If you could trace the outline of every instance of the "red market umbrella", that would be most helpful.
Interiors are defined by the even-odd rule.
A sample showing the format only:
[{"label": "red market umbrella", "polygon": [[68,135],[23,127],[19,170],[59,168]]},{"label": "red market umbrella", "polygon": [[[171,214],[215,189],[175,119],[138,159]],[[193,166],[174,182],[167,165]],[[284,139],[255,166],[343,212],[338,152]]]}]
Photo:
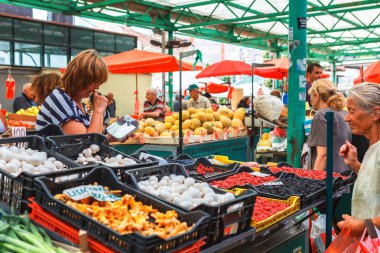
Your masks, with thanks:
[{"label": "red market umbrella", "polygon": [[264,67],[258,67],[254,69],[254,74],[265,78],[272,78],[282,80],[285,76],[287,79],[289,64],[289,59],[287,58],[277,58],[279,59],[274,59],[266,62],[264,63],[270,64],[274,64],[274,66]]},{"label": "red market umbrella", "polygon": [[196,74],[196,78],[200,78],[218,76],[240,75],[251,75],[251,65],[241,61],[227,60],[226,60],[216,63],[215,63],[207,67],[197,75]]},{"label": "red market umbrella", "polygon": [[380,83],[380,61],[377,61],[368,66],[364,71],[363,73],[361,70],[361,73],[359,77],[358,77],[354,80],[354,84],[358,84],[364,82]]}]

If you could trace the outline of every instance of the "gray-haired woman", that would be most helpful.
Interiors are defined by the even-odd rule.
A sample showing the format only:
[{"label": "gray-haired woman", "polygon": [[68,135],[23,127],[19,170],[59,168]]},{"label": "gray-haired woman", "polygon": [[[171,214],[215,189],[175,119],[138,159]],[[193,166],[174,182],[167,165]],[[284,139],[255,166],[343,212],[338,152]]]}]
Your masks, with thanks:
[{"label": "gray-haired woman", "polygon": [[347,101],[347,106],[348,112],[345,118],[346,122],[348,122],[353,134],[363,135],[370,140],[370,146],[364,157],[363,162],[360,164],[357,158],[357,151],[355,147],[348,142],[341,147],[340,154],[343,157],[346,164],[357,172],[358,176],[354,186],[352,201],[352,216],[347,215],[343,215],[344,220],[338,223],[339,228],[350,228],[352,234],[361,234],[365,228],[365,223],[372,223],[378,228],[380,228],[380,134],[380,85],[368,83],[354,86],[350,91]]}]

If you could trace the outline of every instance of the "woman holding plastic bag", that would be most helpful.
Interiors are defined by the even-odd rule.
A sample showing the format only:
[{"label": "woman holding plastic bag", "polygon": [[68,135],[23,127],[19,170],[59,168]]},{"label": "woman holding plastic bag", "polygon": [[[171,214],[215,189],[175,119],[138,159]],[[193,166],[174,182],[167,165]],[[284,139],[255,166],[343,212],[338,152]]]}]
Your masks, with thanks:
[{"label": "woman holding plastic bag", "polygon": [[367,83],[354,86],[350,91],[347,101],[347,106],[348,112],[344,120],[348,122],[353,134],[363,135],[370,140],[370,146],[364,157],[363,162],[360,164],[357,158],[357,151],[355,147],[347,141],[340,149],[340,155],[344,158],[344,162],[351,168],[359,174],[354,186],[352,200],[352,216],[347,215],[343,215],[344,220],[338,223],[339,228],[349,230],[351,235],[361,235],[367,226],[373,223],[376,228],[380,228],[380,133],[380,85]]}]

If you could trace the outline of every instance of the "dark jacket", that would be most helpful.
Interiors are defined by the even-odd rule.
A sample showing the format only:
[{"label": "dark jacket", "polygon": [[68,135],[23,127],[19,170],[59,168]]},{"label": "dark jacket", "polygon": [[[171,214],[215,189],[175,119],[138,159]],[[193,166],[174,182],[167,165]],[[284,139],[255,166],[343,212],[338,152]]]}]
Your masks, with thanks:
[{"label": "dark jacket", "polygon": [[34,100],[30,100],[23,92],[22,94],[14,99],[13,104],[13,112],[15,113],[21,109],[26,109],[35,105],[37,105],[32,101]]}]

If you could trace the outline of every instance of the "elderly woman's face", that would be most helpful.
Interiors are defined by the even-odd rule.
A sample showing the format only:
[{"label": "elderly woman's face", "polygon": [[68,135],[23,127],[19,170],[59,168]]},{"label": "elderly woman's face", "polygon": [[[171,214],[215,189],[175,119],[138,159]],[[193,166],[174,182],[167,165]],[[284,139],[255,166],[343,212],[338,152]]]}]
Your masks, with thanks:
[{"label": "elderly woman's face", "polygon": [[359,135],[363,135],[369,132],[370,131],[373,124],[373,121],[371,115],[372,113],[365,110],[359,107],[357,103],[353,98],[349,97],[348,97],[346,101],[347,107],[347,114],[344,121],[348,122],[350,127],[353,134]]}]

